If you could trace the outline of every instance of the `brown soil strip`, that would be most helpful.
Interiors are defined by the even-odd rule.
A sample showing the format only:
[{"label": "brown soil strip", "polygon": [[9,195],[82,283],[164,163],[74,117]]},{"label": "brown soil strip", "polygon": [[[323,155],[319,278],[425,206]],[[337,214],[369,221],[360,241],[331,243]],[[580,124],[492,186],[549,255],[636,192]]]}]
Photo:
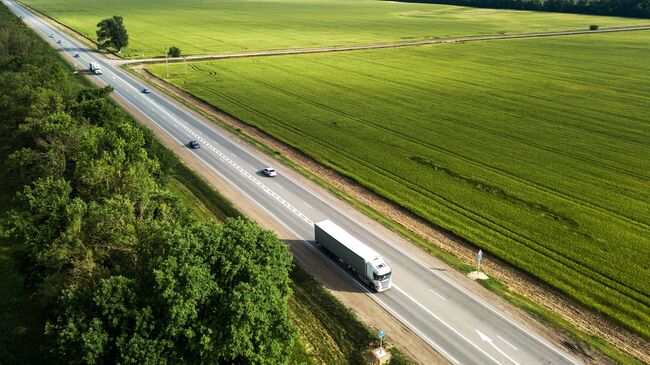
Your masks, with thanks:
[{"label": "brown soil strip", "polygon": [[[221,121],[268,147],[281,153],[284,157],[308,170],[336,188],[353,197],[357,200],[437,246],[457,257],[467,264],[474,264],[474,256],[477,248],[466,242],[433,226],[427,222],[383,197],[372,192],[355,182],[324,166],[318,162],[257,129],[151,74],[141,64],[132,68],[151,82],[179,97],[195,107],[217,118]],[[650,364],[650,343],[644,339],[586,308],[582,305],[566,297],[544,284],[522,273],[508,264],[492,258],[482,261],[482,266],[487,274],[504,284],[513,292],[532,300],[547,309],[555,313],[585,332],[605,339],[622,351]],[[611,362],[599,353],[584,346],[561,334],[555,333],[547,328],[537,325],[538,329],[554,338],[556,343],[560,343],[571,352],[577,355],[586,363],[601,364]]]},{"label": "brown soil strip", "polygon": [[[133,106],[119,98],[112,98],[117,103],[141,123],[154,132],[156,136],[165,146],[171,150],[186,164],[200,175],[216,190],[233,203],[236,208],[246,216],[255,221],[263,228],[273,230],[284,241],[288,244],[297,262],[311,273],[316,272],[315,278],[328,289],[344,304],[353,310],[361,321],[371,326],[374,330],[383,329],[389,336],[388,341],[411,359],[418,364],[450,364],[447,360],[384,309],[380,307],[367,295],[359,291],[347,275],[336,269],[323,257],[313,254],[307,246],[284,227],[259,208],[255,203],[247,199],[243,199],[241,193],[233,186],[208,166],[196,158],[194,154],[183,144],[178,142],[165,132]],[[233,141],[239,138],[228,132],[224,131]]]}]

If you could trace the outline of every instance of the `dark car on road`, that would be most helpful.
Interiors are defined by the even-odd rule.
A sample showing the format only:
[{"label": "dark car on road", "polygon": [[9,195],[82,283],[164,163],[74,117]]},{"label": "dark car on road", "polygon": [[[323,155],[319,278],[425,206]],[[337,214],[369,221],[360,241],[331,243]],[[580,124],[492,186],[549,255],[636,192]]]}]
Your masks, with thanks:
[{"label": "dark car on road", "polygon": [[193,140],[189,142],[189,146],[194,149],[196,149],[200,148],[200,145],[198,141],[194,140]]},{"label": "dark car on road", "polygon": [[151,90],[148,88],[143,88],[142,91],[142,93],[147,94],[151,93]]}]

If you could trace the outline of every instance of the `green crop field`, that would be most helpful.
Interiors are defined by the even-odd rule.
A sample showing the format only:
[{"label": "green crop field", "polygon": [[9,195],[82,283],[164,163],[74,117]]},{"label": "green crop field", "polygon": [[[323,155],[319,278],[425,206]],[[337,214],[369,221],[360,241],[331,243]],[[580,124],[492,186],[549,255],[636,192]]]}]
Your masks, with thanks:
[{"label": "green crop field", "polygon": [[[513,40],[295,56],[282,56],[203,62],[188,65],[186,74],[182,64],[171,65],[171,82],[276,137],[398,203],[435,224],[453,232],[506,261],[561,290],[577,300],[650,338],[650,178],[650,31]],[[164,77],[165,65],[149,66],[150,71]]]},{"label": "green crop field", "polygon": [[164,55],[164,50],[171,46],[177,46],[186,54],[194,54],[311,47],[350,44],[361,44],[436,38],[465,35],[491,34],[574,29],[586,29],[591,23],[605,27],[648,23],[648,19],[631,19],[567,14],[469,8],[441,5],[404,3],[376,0],[191,0],[174,1],[170,0],[83,0],[24,0],[23,2],[95,39],[96,25],[100,20],[117,14],[123,16],[130,35],[130,46],[122,52],[125,57],[155,57]]}]

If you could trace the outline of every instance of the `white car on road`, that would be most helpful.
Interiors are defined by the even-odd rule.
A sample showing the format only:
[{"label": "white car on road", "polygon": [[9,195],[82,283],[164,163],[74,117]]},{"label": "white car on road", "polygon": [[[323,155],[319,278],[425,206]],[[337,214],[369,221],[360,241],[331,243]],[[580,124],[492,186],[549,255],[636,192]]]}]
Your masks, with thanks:
[{"label": "white car on road", "polygon": [[277,175],[277,171],[273,168],[271,167],[266,167],[261,171],[264,175],[269,177],[273,177]]}]

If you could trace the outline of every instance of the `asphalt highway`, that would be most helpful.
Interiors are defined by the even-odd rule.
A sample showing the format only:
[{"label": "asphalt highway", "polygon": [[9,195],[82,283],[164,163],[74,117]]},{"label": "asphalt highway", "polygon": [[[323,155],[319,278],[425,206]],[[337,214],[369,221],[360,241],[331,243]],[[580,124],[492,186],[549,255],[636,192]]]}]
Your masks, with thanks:
[{"label": "asphalt highway", "polygon": [[[55,48],[59,49],[70,62],[77,62],[82,69],[87,69],[90,62],[98,62],[102,67],[103,75],[87,75],[115,89],[114,94],[146,116],[180,144],[186,144],[191,140],[198,140],[202,147],[193,151],[196,157],[239,190],[244,199],[248,199],[304,242],[314,255],[324,255],[314,245],[313,222],[330,219],[383,255],[393,272],[393,288],[381,293],[373,293],[357,282],[358,290],[369,296],[453,364],[500,364],[504,365],[549,364],[577,364],[576,360],[564,351],[555,347],[529,327],[512,319],[469,292],[460,284],[439,270],[432,269],[396,244],[394,236],[389,237],[358,221],[344,204],[330,204],[335,197],[321,189],[307,188],[288,173],[283,174],[284,167],[252,150],[250,146],[236,143],[223,135],[217,127],[174,100],[154,90],[149,94],[142,93],[143,83],[73,38],[13,1],[3,0],[6,5]],[[278,177],[270,178],[260,175],[260,169],[272,164],[279,172]],[[80,53],[77,59],[71,56],[76,52]],[[349,280],[357,280],[350,274]]]}]

